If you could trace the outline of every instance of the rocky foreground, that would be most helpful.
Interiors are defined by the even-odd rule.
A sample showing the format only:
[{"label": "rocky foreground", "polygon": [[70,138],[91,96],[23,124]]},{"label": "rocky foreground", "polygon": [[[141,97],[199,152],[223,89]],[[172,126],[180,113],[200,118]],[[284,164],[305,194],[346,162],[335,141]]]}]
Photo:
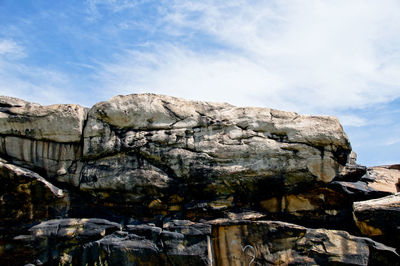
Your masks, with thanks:
[{"label": "rocky foreground", "polygon": [[243,108],[226,104],[198,102],[151,94],[115,96],[107,102],[98,103],[89,109],[72,104],[44,106],[5,96],[0,98],[0,265],[7,265],[212,265],[400,265],[400,186],[400,165],[367,168],[357,164],[348,139],[338,120],[333,117],[312,116],[263,108]]}]

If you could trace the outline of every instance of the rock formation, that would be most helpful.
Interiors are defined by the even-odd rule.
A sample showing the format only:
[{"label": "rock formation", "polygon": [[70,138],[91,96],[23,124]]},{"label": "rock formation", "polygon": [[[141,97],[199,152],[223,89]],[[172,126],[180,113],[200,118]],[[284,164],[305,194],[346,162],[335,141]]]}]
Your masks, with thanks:
[{"label": "rock formation", "polygon": [[[396,221],[390,214],[398,212],[399,205],[386,207],[385,219],[374,219],[376,213],[381,213],[380,202],[370,207],[363,207],[369,200],[397,193],[400,171],[396,166],[368,168],[356,164],[356,157],[338,120],[334,117],[310,116],[264,108],[237,107],[224,103],[206,103],[153,94],[115,96],[108,101],[98,103],[89,109],[76,105],[58,105],[44,106],[5,96],[0,96],[0,177],[3,183],[0,198],[1,231],[0,254],[4,265],[17,263],[82,265],[98,263],[102,260],[115,265],[243,265],[324,264],[373,265],[397,264],[400,260],[395,248],[400,248],[387,234],[399,234]],[[276,221],[294,222],[300,225]],[[362,234],[375,239],[363,238]]]}]

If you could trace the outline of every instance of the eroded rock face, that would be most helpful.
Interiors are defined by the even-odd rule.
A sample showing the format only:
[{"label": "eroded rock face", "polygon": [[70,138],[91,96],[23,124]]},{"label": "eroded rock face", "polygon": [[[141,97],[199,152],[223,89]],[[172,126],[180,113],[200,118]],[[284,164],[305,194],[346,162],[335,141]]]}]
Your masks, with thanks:
[{"label": "eroded rock face", "polygon": [[50,178],[54,178],[61,181],[78,185],[81,165],[79,161],[81,156],[82,150],[81,140],[84,124],[86,120],[87,109],[78,105],[61,104],[57,105],[43,106],[18,99],[4,96],[0,96],[0,155],[7,158],[12,162],[19,165],[33,169],[37,169]]},{"label": "eroded rock face", "polygon": [[[57,219],[45,221],[30,228],[28,235],[20,235],[14,238],[14,242],[25,247],[25,253],[27,253],[34,259],[33,263],[50,265],[59,263],[63,265],[71,262],[71,256],[77,253],[85,243],[98,240],[121,229],[121,225],[102,219],[80,219],[70,218],[68,219]],[[22,261],[18,264],[26,263],[29,261]]]},{"label": "eroded rock face", "polygon": [[8,226],[20,226],[21,224],[28,223],[60,215],[65,212],[68,206],[68,198],[64,191],[53,185],[41,176],[27,169],[16,166],[0,158],[0,181],[2,185],[0,187],[0,221],[1,227]]},{"label": "eroded rock face", "polygon": [[[399,260],[399,255],[391,248],[366,238],[356,237],[343,231],[320,229],[310,229],[297,225],[275,221],[228,220],[223,219],[200,223],[195,223],[185,220],[173,220],[160,227],[151,224],[129,225],[121,231],[115,231],[119,226],[101,219],[69,219],[48,221],[32,228],[29,236],[20,236],[21,241],[31,241],[44,244],[43,240],[52,241],[54,251],[50,254],[46,249],[41,249],[42,244],[37,244],[37,255],[43,263],[78,264],[90,264],[105,262],[109,265],[291,265],[386,265],[390,263],[396,264]],[[72,242],[72,236],[78,241]]]},{"label": "eroded rock face", "polygon": [[[343,167],[351,149],[347,138],[337,119],[330,117],[304,116],[293,113],[263,108],[243,108],[222,104],[187,101],[171,97],[148,94],[137,95],[117,96],[106,102],[97,103],[89,112],[87,124],[83,133],[84,143],[83,156],[87,162],[83,168],[81,176],[81,189],[89,192],[94,191],[99,195],[110,198],[115,196],[109,192],[118,188],[119,193],[128,193],[126,200],[146,202],[150,208],[155,207],[181,209],[184,204],[196,200],[206,200],[218,208],[227,208],[254,200],[261,195],[271,195],[293,191],[304,185],[313,185],[317,182],[325,183],[330,182]],[[155,199],[159,204],[151,204]]]},{"label": "eroded rock face", "polygon": [[[9,97],[0,97],[0,158],[0,178],[5,184],[0,194],[1,214],[0,256],[5,264],[15,263],[14,257],[18,257],[18,264],[93,264],[101,259],[115,265],[222,265],[319,264],[382,265],[399,261],[397,254],[392,249],[366,238],[356,237],[342,231],[306,228],[321,227],[347,230],[353,234],[360,233],[353,219],[353,202],[366,200],[397,193],[400,167],[392,166],[368,168],[356,164],[356,154],[352,152],[348,139],[337,119],[332,117],[310,116],[264,108],[238,107],[227,104],[188,101],[172,97],[150,94],[115,96],[107,102],[98,103],[89,110],[77,105],[58,105],[44,106]],[[365,224],[364,228],[379,228],[382,232],[381,240],[390,245],[397,246],[394,242],[386,241],[388,236],[396,231],[384,230],[361,209],[354,210],[358,226]],[[272,219],[294,222],[305,226],[270,221]]]},{"label": "eroded rock face", "polygon": [[337,264],[342,265],[385,265],[391,262],[398,262],[399,258],[394,249],[378,243],[366,238],[356,237],[349,234],[343,231],[320,229],[310,229],[300,226],[292,224],[274,221],[224,221],[218,220],[213,223],[213,243],[216,256],[215,261],[216,265],[249,265],[252,263],[260,265],[333,265]]},{"label": "eroded rock face", "polygon": [[[68,193],[50,183],[40,175],[27,169],[13,165],[0,158],[0,254],[0,261],[2,265],[12,264],[17,265],[20,263],[10,263],[15,261],[15,257],[26,259],[33,252],[13,240],[16,235],[20,234],[29,228],[33,223],[57,217],[62,217],[68,212],[69,206],[69,200]],[[20,262],[25,264],[25,261]]]},{"label": "eroded rock face", "polygon": [[358,202],[354,202],[354,218],[359,229],[360,229],[361,233],[367,236],[372,237],[380,241],[400,249],[400,193],[397,194],[381,198]]},{"label": "eroded rock face", "polygon": [[198,201],[206,202],[208,209],[226,209],[250,204],[258,199],[266,200],[270,197],[301,191],[303,187],[314,186],[318,183],[328,183],[341,171],[351,150],[347,137],[337,119],[332,117],[307,116],[264,108],[243,108],[225,104],[188,101],[172,97],[150,94],[115,96],[110,101],[98,103],[91,108],[86,119],[87,110],[77,105],[59,105],[43,106],[8,97],[0,97],[0,153],[13,163],[41,171],[49,179],[70,184],[110,204],[142,204],[153,213],[167,213],[180,211],[188,205],[196,205]]},{"label": "eroded rock face", "polygon": [[212,265],[212,254],[210,237],[211,229],[210,225],[181,220],[177,220],[164,224],[163,228],[152,225],[135,225],[127,226],[126,231],[121,231],[95,242],[90,243],[84,246],[82,254],[82,261],[86,261],[92,263],[100,258],[112,265]]},{"label": "eroded rock face", "polygon": [[42,106],[38,104],[28,102],[15,98],[4,96],[0,96],[0,135],[8,135],[34,139],[39,140],[44,140],[62,143],[73,143],[80,142],[87,110],[79,105],[69,104],[59,104],[47,106]]}]

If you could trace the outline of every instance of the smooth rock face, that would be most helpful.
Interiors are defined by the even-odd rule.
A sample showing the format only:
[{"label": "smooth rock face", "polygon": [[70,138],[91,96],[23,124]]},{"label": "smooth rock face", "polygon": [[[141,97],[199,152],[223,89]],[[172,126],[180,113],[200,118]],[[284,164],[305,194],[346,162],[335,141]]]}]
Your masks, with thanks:
[{"label": "smooth rock face", "polygon": [[400,251],[400,193],[397,194],[381,198],[358,202],[354,202],[354,218],[358,227],[363,235],[371,237],[395,247]]},{"label": "smooth rock face", "polygon": [[380,191],[387,192],[393,194],[400,192],[400,169],[394,165],[392,166],[381,166],[371,167],[367,169],[367,174],[361,178],[362,180],[368,183],[368,186],[375,190]]},{"label": "smooth rock face", "polygon": [[[328,117],[306,116],[264,108],[244,108],[223,104],[188,101],[172,97],[149,94],[140,95],[117,96],[106,102],[97,103],[89,112],[87,124],[83,135],[84,140],[83,155],[86,162],[81,175],[81,189],[100,195],[102,190],[107,191],[102,197],[114,197],[108,192],[118,188],[120,193],[127,192],[127,200],[150,202],[157,199],[164,205],[171,206],[172,191],[180,191],[179,197],[185,202],[196,200],[211,200],[218,201],[214,205],[225,207],[233,206],[239,201],[244,202],[249,201],[249,195],[272,195],[283,190],[287,191],[296,190],[300,185],[330,182],[343,167],[351,150],[347,137],[336,118]],[[156,198],[148,197],[155,194],[166,196]],[[230,202],[221,206],[220,201]],[[133,190],[131,184],[138,184]]]}]

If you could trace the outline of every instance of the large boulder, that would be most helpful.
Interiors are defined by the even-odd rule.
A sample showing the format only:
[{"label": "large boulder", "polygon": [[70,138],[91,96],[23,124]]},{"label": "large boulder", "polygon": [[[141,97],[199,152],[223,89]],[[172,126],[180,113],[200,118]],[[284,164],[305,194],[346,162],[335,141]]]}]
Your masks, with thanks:
[{"label": "large boulder", "polygon": [[[393,249],[366,238],[354,237],[354,233],[362,233],[397,248],[398,238],[390,242],[388,236],[398,234],[397,205],[379,207],[359,207],[360,203],[355,204],[353,221],[353,202],[394,194],[399,190],[399,166],[390,166],[367,168],[356,164],[356,157],[337,118],[304,115],[265,108],[237,107],[224,103],[199,102],[152,94],[140,94],[115,97],[108,101],[96,104],[90,110],[76,105],[60,105],[44,106],[9,97],[0,97],[0,157],[0,178],[4,183],[0,198],[1,229],[0,252],[2,264],[96,264],[194,265],[307,264],[381,265],[398,263],[399,257]],[[267,220],[280,220],[295,222],[304,226],[274,221]],[[353,234],[330,229],[345,229]],[[379,219],[370,217],[378,213]],[[323,226],[327,229],[310,229]]]},{"label": "large boulder", "polygon": [[62,143],[75,143],[80,142],[87,110],[83,107],[73,104],[59,104],[44,106],[34,103],[27,102],[19,99],[5,96],[0,96],[0,135],[9,135],[39,140],[44,140]]},{"label": "large boulder", "polygon": [[83,157],[85,162],[80,179],[81,189],[109,201],[117,201],[122,197],[125,202],[143,202],[151,209],[178,211],[187,203],[202,200],[212,209],[221,209],[244,205],[276,195],[281,195],[330,182],[344,167],[351,149],[348,139],[337,119],[332,117],[311,116],[262,108],[245,108],[224,104],[189,101],[172,97],[149,94],[117,96],[106,102],[98,103],[90,109],[84,133]]},{"label": "large boulder", "polygon": [[15,164],[41,171],[45,175],[50,178],[56,178],[57,180],[78,185],[79,183],[80,164],[78,162],[81,156],[82,150],[81,141],[84,124],[86,119],[87,109],[78,105],[68,104],[63,104],[44,106],[37,104],[10,97],[0,96],[0,155],[8,158]]}]

